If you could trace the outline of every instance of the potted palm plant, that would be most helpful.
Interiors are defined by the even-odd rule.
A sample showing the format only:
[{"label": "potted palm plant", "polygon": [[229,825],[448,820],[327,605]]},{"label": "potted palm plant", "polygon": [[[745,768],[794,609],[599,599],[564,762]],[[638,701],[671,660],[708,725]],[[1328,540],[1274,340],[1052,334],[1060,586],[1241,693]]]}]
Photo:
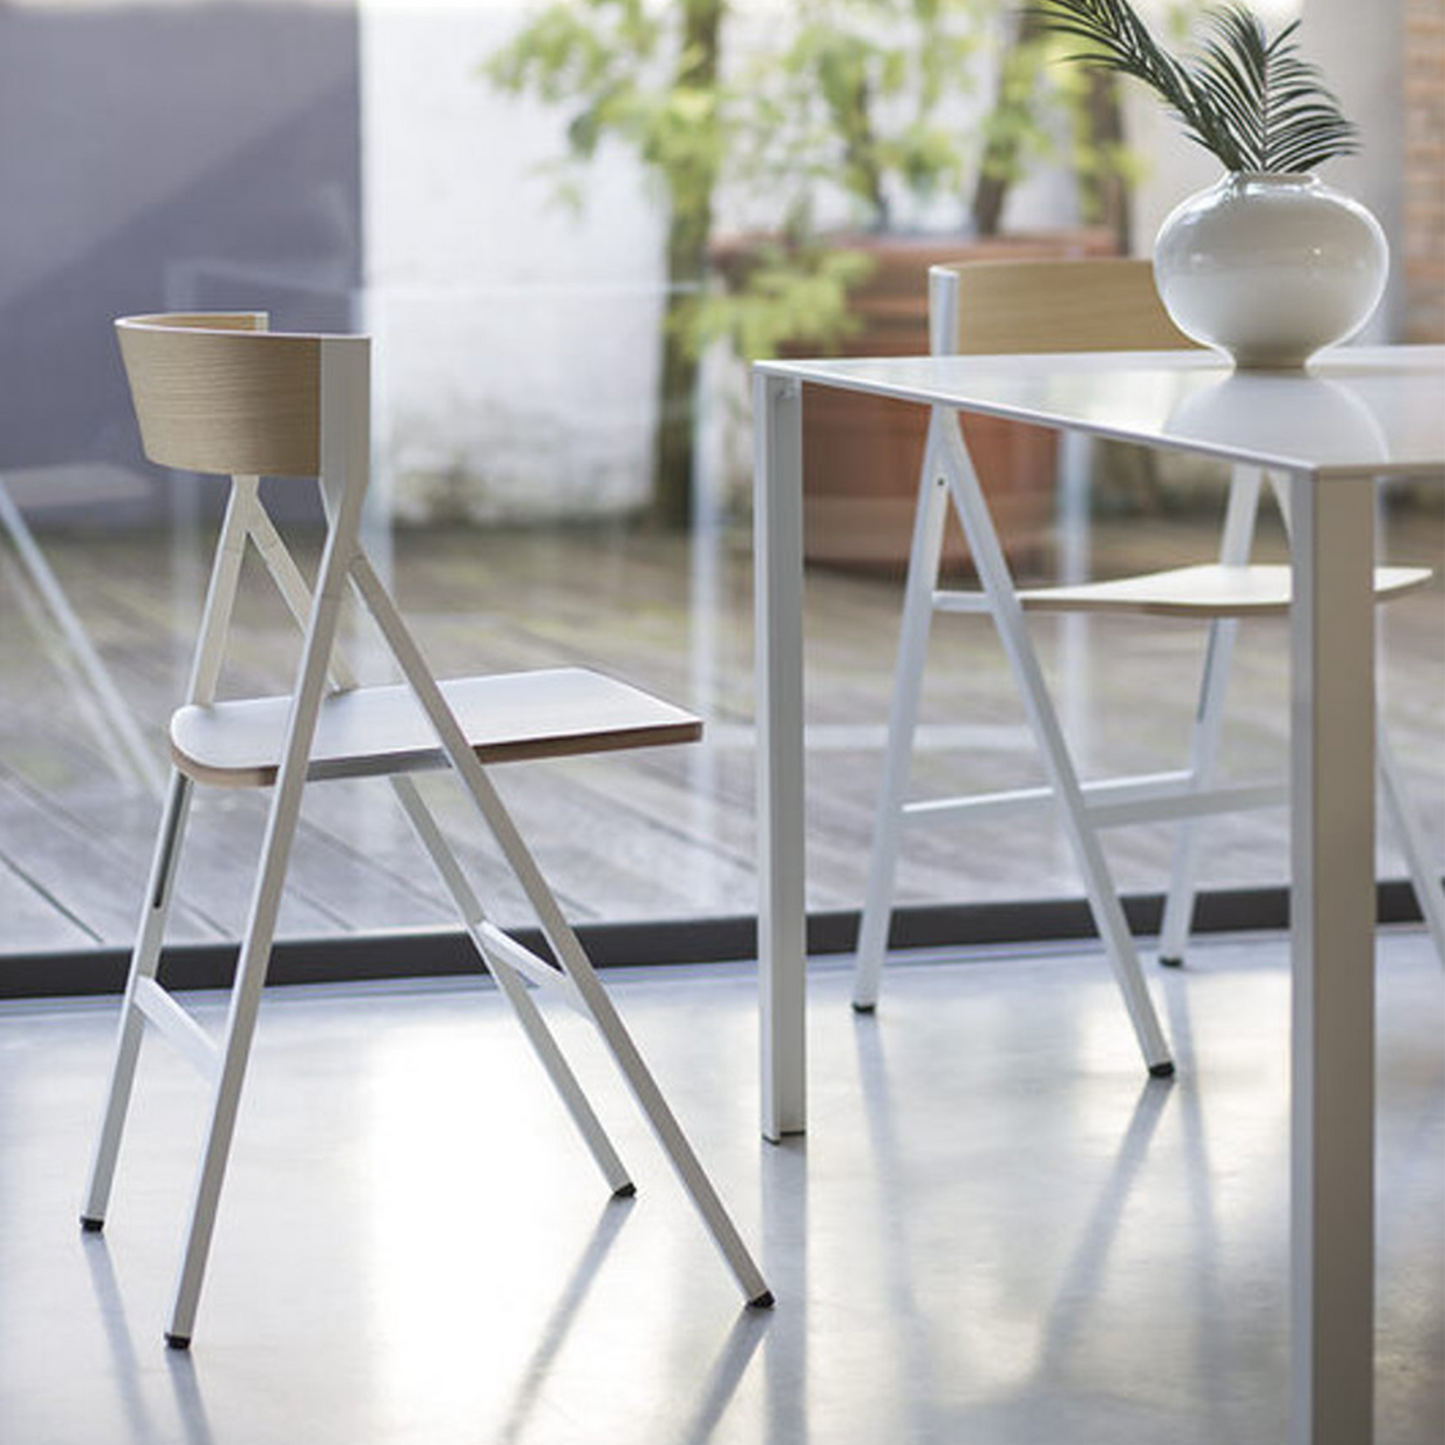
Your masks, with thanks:
[{"label": "potted palm plant", "polygon": [[1388,271],[1388,249],[1381,227],[1363,205],[1322,184],[1312,172],[1326,161],[1358,150],[1358,130],[1343,114],[1318,69],[1298,54],[1298,20],[1272,35],[1248,7],[1234,3],[1208,11],[1205,38],[1194,55],[1181,61],[1161,46],[1127,0],[1050,0],[1035,11],[1044,25],[1087,43],[1074,59],[1144,83],[1176,114],[1188,136],[1219,159],[1225,173],[1213,186],[1183,201],[1166,219],[1155,242],[1154,265],[1161,298],[1182,331],[1227,353],[1242,367],[1287,368],[1302,366],[1315,351],[1358,330],[1378,305]]}]

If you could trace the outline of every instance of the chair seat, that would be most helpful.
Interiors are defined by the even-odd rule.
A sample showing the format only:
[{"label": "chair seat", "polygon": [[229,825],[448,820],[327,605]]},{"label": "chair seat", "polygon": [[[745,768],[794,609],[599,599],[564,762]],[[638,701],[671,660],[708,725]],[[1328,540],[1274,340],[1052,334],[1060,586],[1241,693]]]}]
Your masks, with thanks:
[{"label": "chair seat", "polygon": [[[1290,567],[1282,564],[1257,564],[1238,566],[1203,564],[1122,578],[1075,585],[1020,589],[1017,595],[1025,611],[1122,612],[1208,619],[1213,618],[1283,614],[1289,610],[1291,592]],[[1427,584],[1433,574],[1428,568],[1382,567],[1375,569],[1375,596],[1394,596]]]},{"label": "chair seat", "polygon": [[[563,668],[455,679],[439,684],[479,759],[488,764],[696,741],[702,734],[701,719],[634,687],[586,668]],[[322,703],[307,777],[314,780],[401,773],[441,768],[447,763],[428,718],[407,685],[385,685],[332,693]],[[276,781],[291,698],[262,697],[183,707],[173,715],[170,730],[172,756],[178,768],[196,781],[223,787],[269,786]]]}]

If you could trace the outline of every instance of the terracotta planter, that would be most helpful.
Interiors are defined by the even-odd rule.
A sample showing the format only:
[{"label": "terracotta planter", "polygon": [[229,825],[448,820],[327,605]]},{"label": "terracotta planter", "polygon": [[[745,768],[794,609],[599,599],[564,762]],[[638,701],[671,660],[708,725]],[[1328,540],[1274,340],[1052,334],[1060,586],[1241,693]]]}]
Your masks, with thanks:
[{"label": "terracotta planter", "polygon": [[[901,571],[906,565],[927,427],[926,411],[907,404],[808,388],[804,400],[805,553],[811,562],[880,571]],[[872,253],[877,263],[870,279],[855,292],[854,308],[864,327],[837,350],[840,354],[862,356],[921,354],[927,351],[927,271],[932,264],[976,259],[1113,254],[1113,237],[1102,231],[1071,231],[947,243],[937,238],[858,237],[839,242]],[[1007,556],[1022,564],[1046,547],[1053,518],[1056,451],[1055,433],[990,418],[969,418],[964,429]],[[956,571],[966,566],[969,551],[955,519],[945,542],[945,564]],[[795,354],[818,354],[801,345]]]}]

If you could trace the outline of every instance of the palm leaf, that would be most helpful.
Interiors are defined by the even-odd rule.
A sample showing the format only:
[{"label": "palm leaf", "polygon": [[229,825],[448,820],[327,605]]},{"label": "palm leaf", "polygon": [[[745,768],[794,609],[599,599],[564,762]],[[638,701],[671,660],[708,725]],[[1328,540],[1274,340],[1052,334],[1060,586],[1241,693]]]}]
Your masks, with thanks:
[{"label": "palm leaf", "polygon": [[1343,117],[1318,68],[1299,57],[1295,38],[1300,22],[1294,21],[1271,40],[1259,19],[1243,5],[1231,4],[1210,12],[1210,30],[1192,64],[1186,66],[1163,50],[1126,0],[1052,0],[1031,12],[1048,28],[1084,41],[1088,48],[1071,59],[1133,77],[1153,89],[1179,118],[1188,136],[1215,155],[1230,170],[1301,172],[1358,148],[1357,129]]},{"label": "palm leaf", "polygon": [[1236,135],[1246,170],[1281,172],[1306,170],[1330,157],[1356,149],[1355,128],[1344,119],[1318,68],[1298,57],[1295,36],[1300,24],[1295,20],[1270,41],[1259,19],[1241,6],[1231,6],[1212,15],[1213,34],[1206,40],[1195,68],[1195,78]]}]

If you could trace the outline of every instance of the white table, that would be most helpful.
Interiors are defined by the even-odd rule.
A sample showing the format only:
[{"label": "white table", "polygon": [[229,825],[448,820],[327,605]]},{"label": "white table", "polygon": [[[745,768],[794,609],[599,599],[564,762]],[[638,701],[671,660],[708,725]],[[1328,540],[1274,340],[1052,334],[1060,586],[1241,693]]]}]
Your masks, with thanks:
[{"label": "white table", "polygon": [[1210,352],[1186,352],[1017,357],[936,357],[770,362],[755,367],[755,528],[763,1134],[774,1141],[806,1124],[801,441],[802,384],[807,383],[985,414],[1278,469],[1289,476],[1295,597],[1290,630],[1292,902],[1291,1440],[1300,1445],[1363,1445],[1372,1438],[1374,1030],[1374,669],[1371,582],[1375,477],[1445,471],[1445,346],[1340,350],[1318,360],[1307,373],[1234,373]]}]

